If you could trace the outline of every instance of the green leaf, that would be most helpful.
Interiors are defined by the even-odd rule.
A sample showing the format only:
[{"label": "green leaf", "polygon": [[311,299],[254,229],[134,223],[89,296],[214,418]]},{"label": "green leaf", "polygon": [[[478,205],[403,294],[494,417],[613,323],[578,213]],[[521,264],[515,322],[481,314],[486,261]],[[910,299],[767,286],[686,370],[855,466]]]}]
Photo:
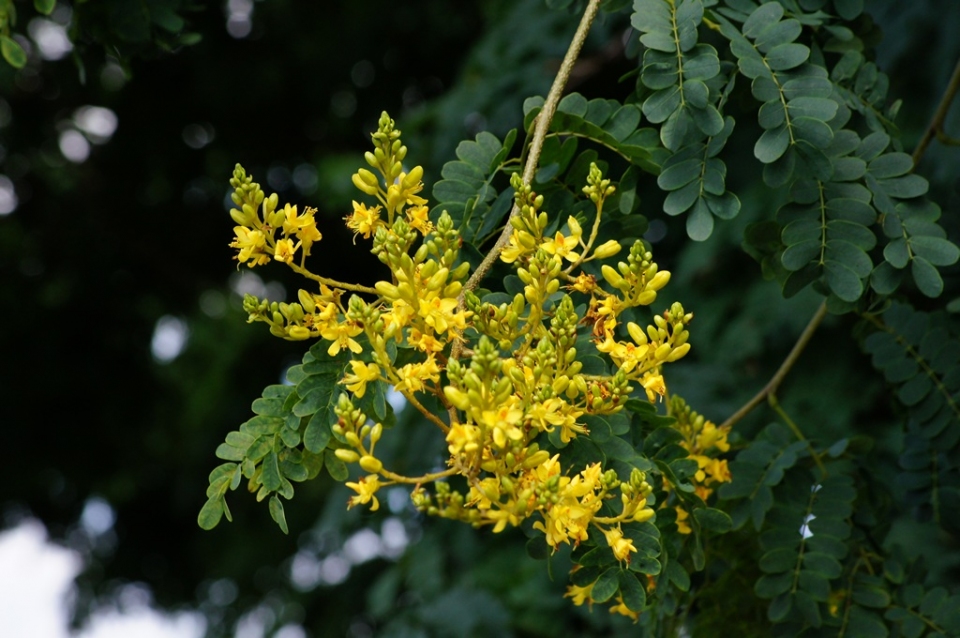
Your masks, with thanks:
[{"label": "green leaf", "polygon": [[582,117],[587,113],[588,103],[586,99],[580,93],[571,93],[562,98],[556,109],[560,112],[575,115]]},{"label": "green leaf", "polygon": [[928,297],[934,298],[939,296],[943,290],[943,281],[937,269],[927,260],[917,257],[912,262],[911,270],[914,281],[921,292]]},{"label": "green leaf", "polygon": [[671,191],[677,190],[695,180],[700,176],[702,164],[701,160],[697,158],[693,158],[673,165],[665,166],[657,181],[659,187],[664,190]]},{"label": "green leaf", "polygon": [[704,199],[700,198],[695,204],[686,221],[686,228],[688,236],[695,241],[704,241],[711,236],[714,225],[714,220]]},{"label": "green leaf", "polygon": [[915,256],[924,259],[934,265],[939,266],[950,266],[957,262],[960,257],[960,248],[949,241],[940,237],[916,235],[910,238],[910,245]]},{"label": "green leaf", "polygon": [[338,458],[331,449],[327,449],[324,453],[324,464],[328,472],[333,479],[339,482],[345,481],[349,476],[349,471],[345,463]]},{"label": "green leaf", "polygon": [[270,514],[273,519],[278,525],[284,534],[288,534],[289,532],[282,503],[278,497],[275,495],[269,499],[269,508]]},{"label": "green leaf", "polygon": [[911,156],[905,153],[896,152],[882,155],[869,162],[868,169],[875,178],[880,179],[890,178],[900,176],[909,173],[913,168],[913,160]]},{"label": "green leaf", "polygon": [[56,5],[56,0],[34,0],[34,6],[36,11],[44,15],[50,15],[53,11]]},{"label": "green leaf", "polygon": [[768,164],[776,160],[782,156],[787,149],[790,143],[790,133],[785,123],[775,128],[765,131],[757,141],[754,150],[754,154],[757,159],[763,163]]},{"label": "green leaf", "polygon": [[216,527],[224,513],[223,500],[221,496],[212,496],[205,503],[198,515],[198,525],[205,530],[210,530]]},{"label": "green leaf", "polygon": [[792,118],[799,117],[809,117],[819,121],[828,122],[834,118],[838,109],[838,104],[834,101],[827,98],[811,97],[797,97],[786,104]]},{"label": "green leaf", "polygon": [[787,44],[783,44],[773,47],[765,56],[766,61],[770,68],[775,71],[780,71],[792,69],[803,63],[809,58],[810,50],[807,46],[796,43],[791,43]]},{"label": "green leaf", "polygon": [[784,593],[777,596],[771,603],[768,608],[768,617],[771,621],[778,622],[784,619],[789,612],[792,606],[792,602],[793,598],[788,593]]},{"label": "green leaf", "polygon": [[619,589],[619,575],[621,571],[619,567],[611,567],[602,573],[595,583],[591,593],[591,598],[596,602],[605,602],[611,598]]},{"label": "green leaf", "polygon": [[880,184],[888,196],[903,199],[918,197],[925,194],[928,191],[929,185],[926,179],[916,174],[912,174],[901,177],[879,180]]},{"label": "green leaf", "polygon": [[262,472],[261,478],[263,486],[270,491],[276,491],[280,489],[281,483],[281,477],[279,469],[278,459],[277,455],[274,451],[270,451],[263,457]]},{"label": "green leaf", "polygon": [[733,523],[731,517],[725,512],[721,510],[713,508],[698,508],[693,511],[694,517],[700,524],[706,530],[721,534],[728,532],[732,529]]},{"label": "green leaf", "polygon": [[797,271],[801,269],[818,256],[821,250],[821,244],[819,239],[804,241],[794,245],[789,246],[784,252],[781,258],[781,262],[786,269],[792,271]]},{"label": "green leaf", "polygon": [[790,572],[782,572],[784,573],[766,574],[760,577],[755,584],[754,591],[759,598],[766,599],[772,599],[786,592],[791,588],[793,581],[793,574]]},{"label": "green leaf", "polygon": [[788,19],[770,25],[764,28],[755,38],[755,45],[761,52],[765,53],[775,46],[786,43],[793,42],[800,34],[802,30],[801,24],[796,19]]},{"label": "green leaf", "polygon": [[888,592],[878,587],[866,587],[861,585],[854,588],[852,596],[854,602],[866,607],[881,608],[885,608],[889,606],[891,602],[890,596]]},{"label": "green leaf", "polygon": [[619,575],[619,590],[625,606],[632,611],[639,612],[643,611],[646,603],[646,593],[644,588],[634,573],[630,571],[621,571]]},{"label": "green leaf", "polygon": [[27,55],[23,48],[13,39],[5,35],[0,35],[0,52],[8,63],[13,67],[19,69],[25,67],[27,60]]},{"label": "green leaf", "polygon": [[313,415],[308,424],[303,437],[305,447],[311,452],[318,454],[322,452],[327,446],[332,435],[332,426],[325,411],[321,411]]},{"label": "green leaf", "polygon": [[842,300],[852,302],[858,300],[863,293],[863,281],[847,264],[834,260],[826,260],[824,264],[825,280],[831,291]]},{"label": "green leaf", "polygon": [[768,2],[755,9],[743,25],[742,30],[743,35],[749,38],[754,39],[758,37],[766,28],[780,21],[784,14],[784,7],[775,2]]}]

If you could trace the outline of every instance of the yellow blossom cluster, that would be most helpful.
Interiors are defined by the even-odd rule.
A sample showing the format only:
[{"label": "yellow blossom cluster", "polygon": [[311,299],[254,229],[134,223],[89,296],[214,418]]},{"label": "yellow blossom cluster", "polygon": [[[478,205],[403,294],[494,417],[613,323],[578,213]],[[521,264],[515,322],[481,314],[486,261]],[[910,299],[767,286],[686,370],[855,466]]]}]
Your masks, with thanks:
[{"label": "yellow blossom cluster", "polygon": [[[499,531],[530,519],[551,548],[602,542],[624,566],[638,550],[624,528],[655,518],[652,490],[645,473],[634,467],[625,477],[597,462],[572,467],[564,449],[579,437],[589,436],[588,418],[619,413],[636,389],[653,403],[667,394],[661,367],[682,358],[690,349],[686,327],[693,318],[676,302],[645,328],[621,317],[629,310],[652,304],[671,276],[658,268],[645,244],[638,239],[629,248],[626,260],[599,268],[602,280],[582,269],[593,260],[610,260],[623,249],[616,239],[596,244],[605,200],[617,190],[593,164],[583,191],[595,210],[591,226],[572,215],[552,234],[543,199],[514,173],[516,212],[509,217],[509,239],[499,258],[513,268],[523,287],[505,300],[481,297],[460,252],[461,238],[450,214],[430,210],[422,196],[422,167],[403,168],[407,151],[392,120],[384,113],[365,159],[370,168],[360,168],[351,180],[360,192],[376,202],[356,202],[344,221],[356,236],[372,242],[372,253],[388,267],[392,277],[371,287],[344,283],[311,273],[302,262],[319,238],[313,209],[279,208],[275,194],[267,198],[238,165],[233,178],[236,259],[252,267],[279,260],[316,283],[314,290],[300,290],[297,303],[270,302],[247,296],[244,306],[251,321],[267,322],[272,333],[287,340],[324,339],[329,357],[350,353],[340,376],[331,445],[340,461],[358,464],[365,475],[345,484],[355,492],[348,505],[378,507],[377,490],[396,483],[413,485],[412,500],[420,511]],[[404,476],[385,467],[374,451],[385,429],[357,407],[373,384],[391,385],[443,433],[448,454],[446,469],[422,476]],[[607,358],[601,369],[584,370],[585,355]],[[688,449],[697,455],[707,434],[700,432]],[[610,611],[637,617],[620,599]],[[579,604],[590,597],[582,591],[570,595]],[[424,406],[441,405],[439,413]]]},{"label": "yellow blossom cluster", "polygon": [[[679,397],[672,397],[670,404],[670,414],[676,418],[674,427],[683,436],[679,443],[688,453],[688,458],[696,461],[698,468],[692,478],[696,494],[705,502],[719,485],[732,480],[726,459],[717,458],[730,450],[730,446],[727,440],[730,430],[729,426],[719,427],[693,410]],[[692,530],[688,523],[689,513],[682,505],[675,505],[679,533],[690,534]]]}]

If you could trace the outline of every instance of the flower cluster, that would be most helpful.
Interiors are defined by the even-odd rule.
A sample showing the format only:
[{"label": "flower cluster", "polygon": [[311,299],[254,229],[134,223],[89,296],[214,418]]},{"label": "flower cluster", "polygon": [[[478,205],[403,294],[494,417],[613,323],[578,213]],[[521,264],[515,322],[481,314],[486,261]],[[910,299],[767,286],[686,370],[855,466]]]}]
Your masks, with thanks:
[{"label": "flower cluster", "polygon": [[[373,254],[390,269],[391,279],[369,287],[344,283],[310,273],[302,262],[320,236],[310,207],[300,214],[290,204],[279,209],[276,194],[267,198],[238,165],[233,178],[236,259],[252,267],[279,260],[316,283],[314,290],[300,290],[297,303],[272,303],[247,296],[244,306],[251,321],[267,322],[273,335],[292,340],[319,338],[327,342],[327,355],[351,354],[340,374],[331,446],[340,462],[359,465],[365,476],[345,484],[355,492],[348,505],[378,507],[377,490],[396,483],[413,484],[412,501],[419,511],[499,531],[529,519],[551,549],[588,544],[608,547],[616,561],[627,565],[638,549],[623,529],[655,518],[652,490],[645,473],[636,467],[619,472],[599,461],[576,466],[568,453],[571,442],[590,435],[589,419],[619,413],[636,391],[653,403],[667,394],[661,368],[687,355],[690,315],[676,302],[644,328],[635,322],[638,308],[651,305],[669,280],[641,239],[631,243],[625,260],[586,272],[582,268],[595,260],[608,261],[623,249],[616,239],[596,245],[605,201],[617,190],[593,164],[583,191],[595,211],[591,221],[570,216],[553,232],[543,199],[516,174],[512,176],[517,211],[509,218],[510,234],[500,260],[512,267],[521,285],[511,294],[480,296],[464,259],[458,229],[446,211],[430,211],[421,195],[423,168],[403,169],[407,151],[392,120],[384,112],[364,167],[352,176],[355,187],[373,202],[355,202],[345,221],[356,237],[371,240]],[[389,470],[375,452],[385,429],[359,407],[373,384],[391,385],[443,433],[448,457],[446,468],[431,475],[408,476]],[[688,448],[692,457],[727,443],[709,434],[701,418]],[[621,599],[610,610],[637,618]],[[578,604],[591,599],[584,588],[570,594]],[[718,477],[704,455],[703,476]],[[424,404],[443,406],[438,414]]]},{"label": "flower cluster", "polygon": [[[674,427],[683,436],[679,443],[688,453],[688,458],[696,462],[698,468],[692,479],[696,495],[706,502],[720,484],[731,481],[731,476],[726,459],[719,459],[719,455],[729,451],[730,446],[727,440],[730,430],[729,426],[719,427],[694,411],[679,397],[674,396],[670,402],[670,414],[676,418]],[[690,513],[681,505],[676,505],[678,530],[683,534],[690,534],[692,530],[687,521]]]}]

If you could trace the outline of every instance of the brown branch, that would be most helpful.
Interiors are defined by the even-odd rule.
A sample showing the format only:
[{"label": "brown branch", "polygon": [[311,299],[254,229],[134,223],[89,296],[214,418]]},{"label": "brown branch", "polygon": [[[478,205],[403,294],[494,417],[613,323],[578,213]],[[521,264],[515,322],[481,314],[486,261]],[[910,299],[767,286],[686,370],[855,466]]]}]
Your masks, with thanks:
[{"label": "brown branch", "polygon": [[813,316],[789,354],[769,382],[751,399],[724,422],[720,427],[729,427],[739,421],[758,405],[775,393],[811,339],[814,333],[826,314],[826,301],[824,301]]},{"label": "brown branch", "polygon": [[924,134],[913,153],[913,159],[914,167],[918,164],[934,137],[949,139],[943,130],[945,120],[952,102],[960,87],[960,60],[958,60],[943,96]]}]

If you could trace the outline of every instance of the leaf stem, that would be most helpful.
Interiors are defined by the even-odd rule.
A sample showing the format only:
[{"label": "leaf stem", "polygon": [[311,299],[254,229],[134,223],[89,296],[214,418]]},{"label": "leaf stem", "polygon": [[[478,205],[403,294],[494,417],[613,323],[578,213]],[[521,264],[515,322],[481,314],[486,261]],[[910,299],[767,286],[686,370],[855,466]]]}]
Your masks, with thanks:
[{"label": "leaf stem", "polygon": [[950,139],[943,130],[945,120],[952,102],[960,87],[960,60],[959,58],[940,102],[925,132],[913,153],[913,159],[914,167],[918,164],[934,137],[944,140],[949,145]]},{"label": "leaf stem", "polygon": [[823,301],[813,316],[789,354],[769,382],[751,399],[724,422],[721,427],[728,427],[738,422],[769,396],[774,395],[776,391],[811,339],[815,331],[826,315],[826,301]]}]

